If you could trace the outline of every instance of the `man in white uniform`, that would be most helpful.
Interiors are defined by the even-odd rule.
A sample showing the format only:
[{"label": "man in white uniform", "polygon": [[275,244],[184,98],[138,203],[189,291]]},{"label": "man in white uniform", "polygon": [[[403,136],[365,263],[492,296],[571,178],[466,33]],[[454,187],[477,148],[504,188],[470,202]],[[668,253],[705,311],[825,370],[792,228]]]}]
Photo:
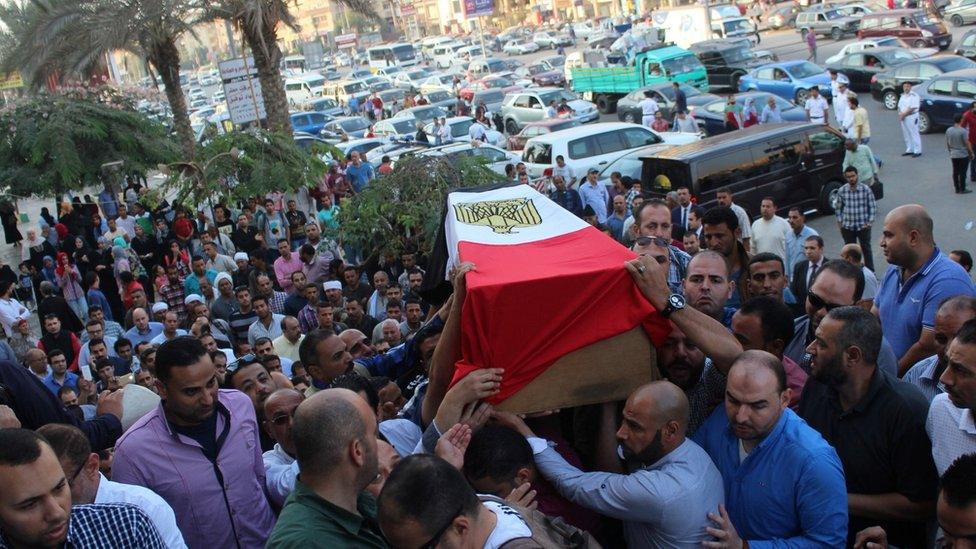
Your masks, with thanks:
[{"label": "man in white uniform", "polygon": [[918,112],[920,105],[920,98],[912,89],[912,84],[906,81],[903,85],[903,93],[899,99],[897,107],[903,136],[906,146],[906,152],[901,155],[917,157],[921,156],[922,151],[920,134],[918,124],[919,119]]},{"label": "man in white uniform", "polygon": [[809,89],[809,95],[804,105],[809,122],[822,124],[826,124],[829,110],[829,106],[825,98],[820,95],[818,87],[814,86]]},{"label": "man in white uniform", "polygon": [[842,132],[846,133],[847,127],[844,122],[849,118],[852,123],[853,117],[849,114],[851,110],[848,100],[848,83],[842,82],[837,86],[837,90],[833,96],[833,101],[831,105],[833,107],[835,119],[838,127]]},{"label": "man in white uniform", "polygon": [[645,91],[645,98],[637,104],[642,109],[642,126],[650,127],[654,120],[654,116],[657,111],[660,110],[658,103],[653,98],[650,91]]}]

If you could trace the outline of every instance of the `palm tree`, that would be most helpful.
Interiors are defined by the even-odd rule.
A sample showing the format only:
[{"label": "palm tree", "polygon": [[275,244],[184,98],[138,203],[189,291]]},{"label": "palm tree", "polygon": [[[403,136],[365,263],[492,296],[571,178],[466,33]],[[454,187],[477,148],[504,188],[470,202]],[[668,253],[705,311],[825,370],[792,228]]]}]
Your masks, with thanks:
[{"label": "palm tree", "polygon": [[192,159],[195,151],[195,136],[190,124],[186,102],[180,83],[180,58],[177,42],[183,33],[193,33],[191,26],[197,6],[189,0],[35,0],[21,7],[7,6],[0,14],[9,31],[0,42],[1,52],[0,69],[19,69],[27,81],[38,87],[52,74],[69,75],[87,72],[101,63],[104,56],[116,50],[130,51],[145,59],[162,79],[183,153],[188,159]]}]

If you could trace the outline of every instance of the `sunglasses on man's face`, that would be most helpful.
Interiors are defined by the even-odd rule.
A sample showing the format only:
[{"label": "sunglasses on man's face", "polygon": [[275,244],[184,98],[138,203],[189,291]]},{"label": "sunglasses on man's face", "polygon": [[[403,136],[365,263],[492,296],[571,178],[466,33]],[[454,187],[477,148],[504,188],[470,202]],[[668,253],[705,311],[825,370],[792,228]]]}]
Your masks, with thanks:
[{"label": "sunglasses on man's face", "polygon": [[666,248],[670,245],[670,241],[664,238],[660,237],[640,236],[635,239],[635,244],[642,247],[653,245],[660,247]]},{"label": "sunglasses on man's face", "polygon": [[824,309],[828,312],[834,309],[846,306],[845,304],[837,304],[828,302],[814,292],[810,291],[807,296],[810,303],[816,311]]}]

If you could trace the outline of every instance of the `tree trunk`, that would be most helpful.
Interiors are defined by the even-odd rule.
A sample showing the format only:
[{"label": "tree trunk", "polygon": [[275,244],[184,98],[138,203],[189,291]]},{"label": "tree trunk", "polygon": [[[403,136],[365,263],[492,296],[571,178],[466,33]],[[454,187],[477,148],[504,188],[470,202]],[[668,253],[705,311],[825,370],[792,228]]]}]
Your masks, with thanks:
[{"label": "tree trunk", "polygon": [[250,48],[261,85],[261,93],[267,117],[267,124],[269,130],[291,135],[293,130],[289,119],[289,106],[280,70],[281,52],[277,44],[277,35],[274,24],[266,23],[258,32],[247,20],[239,20],[238,23],[244,37]]},{"label": "tree trunk", "polygon": [[178,49],[174,40],[167,40],[151,53],[149,60],[156,70],[164,84],[165,92],[173,115],[174,125],[186,161],[192,161],[195,156],[195,136],[190,123],[185,97],[180,84],[180,57]]}]

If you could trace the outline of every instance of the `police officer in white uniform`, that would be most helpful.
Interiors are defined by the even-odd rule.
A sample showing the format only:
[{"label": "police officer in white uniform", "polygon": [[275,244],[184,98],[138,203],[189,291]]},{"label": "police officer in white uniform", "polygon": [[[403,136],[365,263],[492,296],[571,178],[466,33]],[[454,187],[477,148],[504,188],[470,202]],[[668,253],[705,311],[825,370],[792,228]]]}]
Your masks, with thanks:
[{"label": "police officer in white uniform", "polygon": [[906,152],[901,155],[917,157],[922,154],[920,133],[918,125],[919,119],[918,113],[920,105],[920,98],[912,89],[912,84],[906,81],[903,85],[903,93],[900,98],[897,105],[903,137],[906,145]]},{"label": "police officer in white uniform", "polygon": [[642,109],[642,126],[650,127],[654,120],[655,113],[660,109],[658,104],[652,96],[652,92],[648,90],[649,91],[645,91],[645,98],[637,104]]},{"label": "police officer in white uniform", "polygon": [[829,105],[825,98],[820,95],[818,86],[814,86],[809,89],[809,95],[804,105],[808,119],[811,122],[822,124],[826,124],[829,111]]}]

